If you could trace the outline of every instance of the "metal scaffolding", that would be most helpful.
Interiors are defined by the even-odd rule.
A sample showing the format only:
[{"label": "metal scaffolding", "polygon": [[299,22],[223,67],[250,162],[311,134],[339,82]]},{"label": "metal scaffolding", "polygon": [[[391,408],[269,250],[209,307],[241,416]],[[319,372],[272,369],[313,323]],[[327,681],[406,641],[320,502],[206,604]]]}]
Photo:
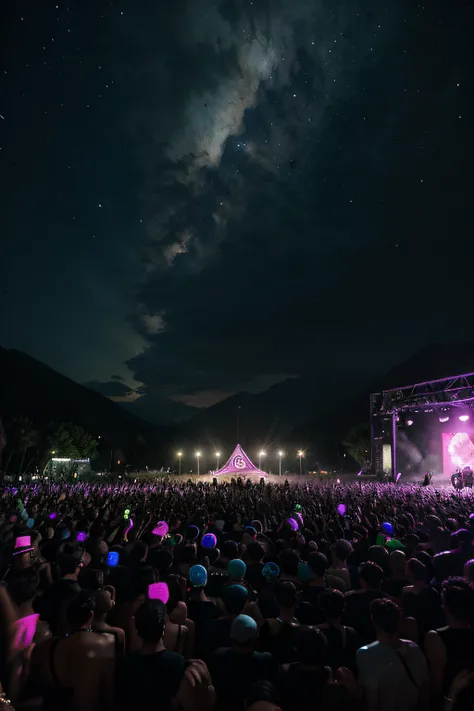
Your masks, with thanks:
[{"label": "metal scaffolding", "polygon": [[437,409],[449,410],[460,406],[469,407],[474,407],[474,372],[452,377],[423,382],[412,385],[381,391],[370,396],[372,468],[377,472],[387,472],[387,459],[390,447],[390,462],[389,472],[394,480],[397,473],[397,423],[399,419],[399,413],[414,412],[427,412]]}]

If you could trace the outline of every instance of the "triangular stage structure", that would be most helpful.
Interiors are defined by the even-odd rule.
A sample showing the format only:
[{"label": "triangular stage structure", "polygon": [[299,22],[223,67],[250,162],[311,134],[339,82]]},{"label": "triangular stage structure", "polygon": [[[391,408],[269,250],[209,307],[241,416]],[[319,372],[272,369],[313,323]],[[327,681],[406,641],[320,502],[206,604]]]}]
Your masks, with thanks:
[{"label": "triangular stage structure", "polygon": [[215,476],[223,475],[242,476],[254,475],[261,477],[266,477],[266,473],[257,468],[251,461],[239,444],[238,443],[232,454],[225,465],[214,473]]}]

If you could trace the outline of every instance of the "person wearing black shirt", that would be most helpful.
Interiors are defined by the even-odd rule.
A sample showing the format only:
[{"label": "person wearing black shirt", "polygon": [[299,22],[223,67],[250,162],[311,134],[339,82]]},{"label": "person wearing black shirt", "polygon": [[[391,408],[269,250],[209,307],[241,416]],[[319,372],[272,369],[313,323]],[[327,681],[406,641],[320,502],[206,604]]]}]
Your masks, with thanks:
[{"label": "person wearing black shirt", "polygon": [[215,649],[222,647],[229,647],[231,643],[231,630],[232,624],[236,617],[243,611],[248,598],[248,592],[242,585],[231,585],[223,588],[221,595],[221,600],[226,612],[220,617],[216,619],[211,619],[203,623],[196,628],[197,636],[196,650],[197,656],[207,662],[210,655]]},{"label": "person wearing black shirt", "polygon": [[79,550],[72,553],[61,553],[58,559],[58,565],[59,573],[61,577],[46,589],[43,595],[36,600],[35,605],[35,609],[40,615],[40,619],[48,623],[54,636],[63,634],[67,631],[67,627],[65,623],[65,611],[67,604],[79,594],[81,589],[77,581],[81,567],[81,554]]},{"label": "person wearing black shirt", "polygon": [[320,711],[353,711],[354,705],[350,696],[342,685],[331,683],[331,670],[326,666],[327,660],[327,643],[324,634],[319,630],[311,628],[300,628],[297,633],[296,646],[297,662],[290,664],[279,679],[279,687],[283,711],[312,711],[316,708]]},{"label": "person wearing black shirt", "polygon": [[344,623],[348,626],[356,630],[362,643],[367,644],[375,641],[375,631],[371,619],[370,606],[373,600],[385,597],[385,595],[380,589],[383,578],[383,571],[381,567],[373,562],[369,561],[361,565],[359,569],[359,577],[361,586],[361,590],[351,591],[345,594],[345,602]]},{"label": "person wearing black shirt", "polygon": [[298,617],[301,623],[312,625],[319,624],[325,622],[325,616],[318,604],[318,597],[326,590],[325,577],[326,573],[329,567],[328,561],[325,555],[319,552],[313,552],[308,557],[307,563],[313,575],[311,582],[304,587],[301,593],[300,600],[301,605],[298,611]]},{"label": "person wearing black shirt", "polygon": [[118,665],[116,683],[116,695],[119,708],[128,711],[133,708],[144,711],[158,707],[164,711],[170,708],[173,700],[180,688],[185,669],[185,660],[182,655],[165,649],[163,642],[166,614],[165,604],[158,600],[145,600],[135,613],[135,622],[137,633],[143,643],[140,651],[131,653]]},{"label": "person wearing black shirt", "polygon": [[250,617],[246,615],[239,615],[233,622],[231,628],[231,646],[215,650],[210,659],[209,667],[217,697],[216,711],[242,711],[245,707],[245,701],[254,683],[258,681],[264,680],[274,683],[277,678],[278,667],[275,658],[268,652],[259,653],[253,650],[258,637],[258,628],[256,622]]},{"label": "person wearing black shirt", "polygon": [[294,584],[289,581],[279,581],[275,588],[275,599],[279,607],[279,615],[275,618],[265,620],[260,632],[259,649],[271,653],[279,664],[286,664],[294,661],[294,638],[299,626],[299,622],[295,616],[295,609],[297,597],[297,592]]},{"label": "person wearing black shirt", "polygon": [[256,541],[252,541],[247,546],[247,565],[245,577],[251,588],[259,592],[263,587],[265,581],[264,580],[262,573],[264,567],[263,560],[265,554],[265,550],[261,544]]}]

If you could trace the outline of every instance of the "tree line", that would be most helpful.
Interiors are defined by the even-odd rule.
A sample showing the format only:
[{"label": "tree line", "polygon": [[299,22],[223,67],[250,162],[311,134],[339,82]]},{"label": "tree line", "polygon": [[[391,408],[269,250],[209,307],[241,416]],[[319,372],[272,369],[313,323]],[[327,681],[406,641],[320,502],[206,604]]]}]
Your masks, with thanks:
[{"label": "tree line", "polygon": [[50,423],[42,428],[36,427],[32,421],[26,417],[20,416],[6,422],[4,427],[0,425],[0,471],[2,475],[7,474],[20,475],[30,473],[37,467],[41,472],[48,461],[53,457],[76,459],[94,459],[98,453],[98,442],[94,437],[81,427],[73,423]]}]

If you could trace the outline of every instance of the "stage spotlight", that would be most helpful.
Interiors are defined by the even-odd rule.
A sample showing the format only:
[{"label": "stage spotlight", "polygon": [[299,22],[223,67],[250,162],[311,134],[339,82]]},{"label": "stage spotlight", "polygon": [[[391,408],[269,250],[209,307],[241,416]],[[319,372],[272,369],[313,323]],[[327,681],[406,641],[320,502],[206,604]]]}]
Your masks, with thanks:
[{"label": "stage spotlight", "polygon": [[465,414],[458,417],[461,422],[467,422],[469,419],[469,415]]},{"label": "stage spotlight", "polygon": [[408,426],[412,426],[413,424],[413,420],[409,419],[406,421],[406,425]]},{"label": "stage spotlight", "polygon": [[445,423],[449,421],[449,416],[440,416],[439,418],[439,422],[441,423]]}]

